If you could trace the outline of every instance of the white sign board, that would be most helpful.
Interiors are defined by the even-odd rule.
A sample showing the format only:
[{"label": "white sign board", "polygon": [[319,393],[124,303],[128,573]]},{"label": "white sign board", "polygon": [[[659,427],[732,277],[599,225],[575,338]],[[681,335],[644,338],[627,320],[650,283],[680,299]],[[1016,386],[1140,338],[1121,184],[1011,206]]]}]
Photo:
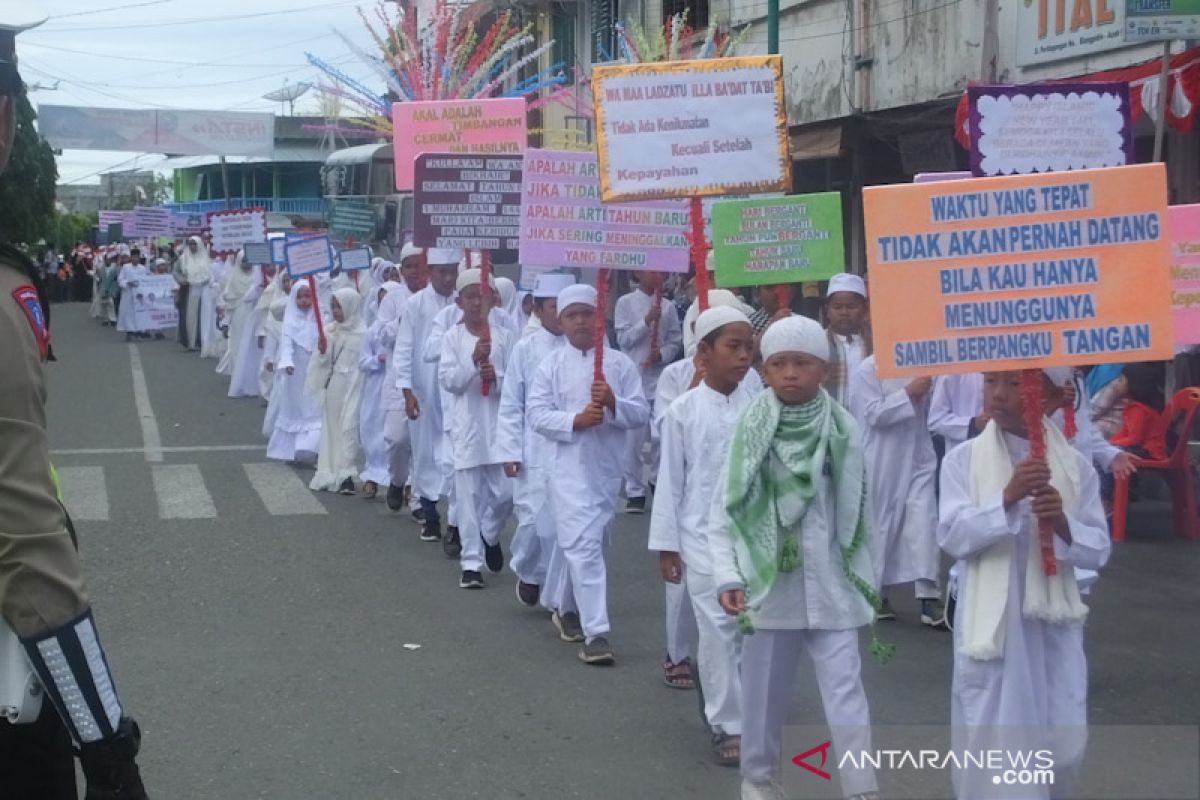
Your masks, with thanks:
[{"label": "white sign board", "polygon": [[265,242],[267,238],[266,216],[263,210],[241,210],[225,212],[210,212],[209,217],[212,239],[212,248],[219,254],[236,253],[246,242]]},{"label": "white sign board", "polygon": [[274,114],[258,113],[169,109],[153,110],[38,105],[38,129],[42,136],[55,148],[139,152],[179,155],[274,156]]},{"label": "white sign board", "polygon": [[1019,67],[1085,57],[1126,46],[1124,39],[1125,13],[1124,0],[1073,0],[1067,3],[1062,0],[1022,0],[1013,5],[1017,16],[1017,48],[1016,59]]},{"label": "white sign board", "polygon": [[128,301],[133,303],[135,323],[137,330],[149,331],[162,330],[178,325],[178,313],[173,292],[177,287],[176,281],[170,274],[141,277],[132,291],[123,293],[122,302]]},{"label": "white sign board", "polygon": [[370,268],[372,258],[370,249],[366,247],[348,248],[339,252],[338,257],[338,262],[341,269],[344,272],[365,270]]},{"label": "white sign board", "polygon": [[605,202],[784,191],[790,188],[790,161],[780,55],[595,67],[592,73],[602,198]]},{"label": "white sign board", "polygon": [[308,238],[286,242],[285,247],[288,271],[293,279],[331,270],[333,266],[332,249],[328,236],[315,236]]},{"label": "white sign board", "polygon": [[137,207],[132,211],[133,225],[133,230],[124,232],[126,236],[147,237],[155,238],[172,236],[174,232],[172,214],[169,209],[154,207]]}]

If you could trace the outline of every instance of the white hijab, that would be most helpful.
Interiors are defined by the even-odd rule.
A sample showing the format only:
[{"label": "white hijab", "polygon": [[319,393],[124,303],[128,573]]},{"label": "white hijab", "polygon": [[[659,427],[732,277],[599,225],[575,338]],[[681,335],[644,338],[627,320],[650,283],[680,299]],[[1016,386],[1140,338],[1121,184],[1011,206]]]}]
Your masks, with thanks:
[{"label": "white hijab", "polygon": [[[312,305],[306,310],[301,309],[297,304],[297,299],[300,291],[310,289],[307,283],[294,284],[291,292],[288,296],[283,317],[283,334],[289,337],[298,345],[311,352],[316,347],[318,336],[315,316]],[[317,302],[317,298],[310,293],[314,306]]]},{"label": "white hijab", "polygon": [[183,275],[186,282],[190,284],[202,283],[211,279],[212,275],[212,265],[206,247],[199,237],[193,236],[188,239],[189,244],[194,243],[198,246],[195,253],[186,244],[179,258],[179,268]]},{"label": "white hijab", "polygon": [[250,288],[261,280],[261,274],[257,266],[253,266],[248,270],[241,269],[245,264],[243,251],[239,250],[235,259],[234,268],[228,273],[223,294],[226,303],[239,303]]},{"label": "white hijab", "polygon": [[360,311],[362,300],[361,296],[354,288],[339,288],[333,292],[333,298],[336,299],[343,312],[344,321],[340,323],[331,322],[330,333],[331,338],[335,333],[343,336],[350,335],[364,335],[366,331],[366,326]]}]

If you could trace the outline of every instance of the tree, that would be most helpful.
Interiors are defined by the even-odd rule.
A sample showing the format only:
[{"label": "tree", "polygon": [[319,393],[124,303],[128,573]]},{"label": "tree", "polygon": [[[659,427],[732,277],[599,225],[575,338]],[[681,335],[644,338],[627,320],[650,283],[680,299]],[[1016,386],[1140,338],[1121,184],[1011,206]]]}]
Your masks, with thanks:
[{"label": "tree", "polygon": [[13,152],[6,170],[0,174],[0,233],[10,241],[31,244],[51,235],[55,222],[55,191],[57,172],[53,151],[33,126],[37,115],[23,90],[17,98],[17,126]]}]

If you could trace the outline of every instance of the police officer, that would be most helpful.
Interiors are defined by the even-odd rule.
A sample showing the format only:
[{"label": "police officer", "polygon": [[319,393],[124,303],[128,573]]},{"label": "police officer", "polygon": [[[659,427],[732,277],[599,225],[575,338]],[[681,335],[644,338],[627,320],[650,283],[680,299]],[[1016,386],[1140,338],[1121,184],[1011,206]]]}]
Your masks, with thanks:
[{"label": "police officer", "polygon": [[[50,468],[46,430],[43,364],[50,352],[42,278],[36,266],[3,239],[3,209],[0,209],[0,616],[15,633],[49,700],[37,721],[27,726],[0,721],[0,797],[24,800],[56,800],[76,797],[71,742],[77,746],[87,786],[86,800],[138,800],[146,797],[135,759],[141,737],[136,723],[125,715],[95,626],[66,513],[58,502]],[[12,151],[17,121],[17,103],[23,89],[16,65],[15,36],[30,26],[0,25],[0,182]]]}]

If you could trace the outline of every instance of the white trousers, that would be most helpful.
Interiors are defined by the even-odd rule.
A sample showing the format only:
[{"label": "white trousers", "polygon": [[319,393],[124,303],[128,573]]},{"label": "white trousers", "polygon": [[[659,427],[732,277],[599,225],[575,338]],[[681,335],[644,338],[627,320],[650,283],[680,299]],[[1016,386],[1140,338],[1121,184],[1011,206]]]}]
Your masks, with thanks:
[{"label": "white trousers", "polygon": [[570,582],[584,635],[589,639],[600,636],[607,636],[610,630],[607,608],[607,581],[604,548],[605,529],[611,517],[602,525],[594,525],[583,531],[569,544],[563,544],[561,537],[559,542],[569,575]]},{"label": "white trousers", "polygon": [[695,636],[696,622],[685,581],[679,584],[665,583],[665,616],[667,651],[667,657],[674,665],[690,657]]},{"label": "white trousers", "polygon": [[[626,431],[624,477],[625,493],[627,498],[645,497],[647,495],[645,474],[648,468],[652,476],[657,475],[659,456],[659,444],[650,437],[650,422],[636,428]],[[653,416],[653,403],[651,403],[651,419]],[[645,447],[649,443],[649,448]]]},{"label": "white trousers", "polygon": [[510,568],[521,582],[544,587],[554,542],[554,524],[552,510],[544,487],[538,484],[548,478],[544,472],[538,470],[527,474],[520,474],[514,487],[514,504],[517,520],[517,525],[511,544]]},{"label": "white trousers", "polygon": [[412,462],[412,444],[410,432],[411,428],[409,419],[403,409],[386,411],[383,436],[388,450],[388,466],[391,485],[402,486],[409,482]]},{"label": "white trousers", "polygon": [[716,733],[738,735],[742,734],[742,691],[740,675],[740,664],[743,637],[738,627],[736,617],[729,615],[721,608],[716,584],[711,575],[689,572],[685,584],[698,628],[697,659],[704,698],[704,713],[710,728]]},{"label": "white trousers", "polygon": [[[862,683],[857,629],[845,630],[760,630],[744,639],[742,650],[743,731],[741,741],[741,773],[744,779],[755,782],[777,779],[780,767],[782,729],[788,718],[794,679],[801,653],[807,650],[817,679],[827,723],[831,730],[836,763],[847,749],[856,752],[870,749],[869,709]],[[874,769],[849,769],[841,770],[841,784],[844,795],[849,796],[877,790]]]},{"label": "white trousers", "polygon": [[561,613],[578,612],[564,554],[556,541],[551,543],[546,575],[540,594],[540,605],[548,611]]},{"label": "white trousers", "polygon": [[412,457],[413,493],[420,497],[435,501],[447,493],[446,474],[443,470],[444,460],[441,455],[444,434],[441,415],[434,405],[441,401],[436,391],[418,395],[421,406],[421,412],[417,419],[410,421],[409,430],[411,437]]},{"label": "white trousers", "polygon": [[484,564],[483,556],[484,542],[492,546],[499,542],[501,532],[511,510],[512,503],[510,481],[504,474],[500,464],[491,464],[454,471],[456,494],[460,501],[457,508],[462,547],[460,558],[460,568],[464,571],[480,571]]}]

